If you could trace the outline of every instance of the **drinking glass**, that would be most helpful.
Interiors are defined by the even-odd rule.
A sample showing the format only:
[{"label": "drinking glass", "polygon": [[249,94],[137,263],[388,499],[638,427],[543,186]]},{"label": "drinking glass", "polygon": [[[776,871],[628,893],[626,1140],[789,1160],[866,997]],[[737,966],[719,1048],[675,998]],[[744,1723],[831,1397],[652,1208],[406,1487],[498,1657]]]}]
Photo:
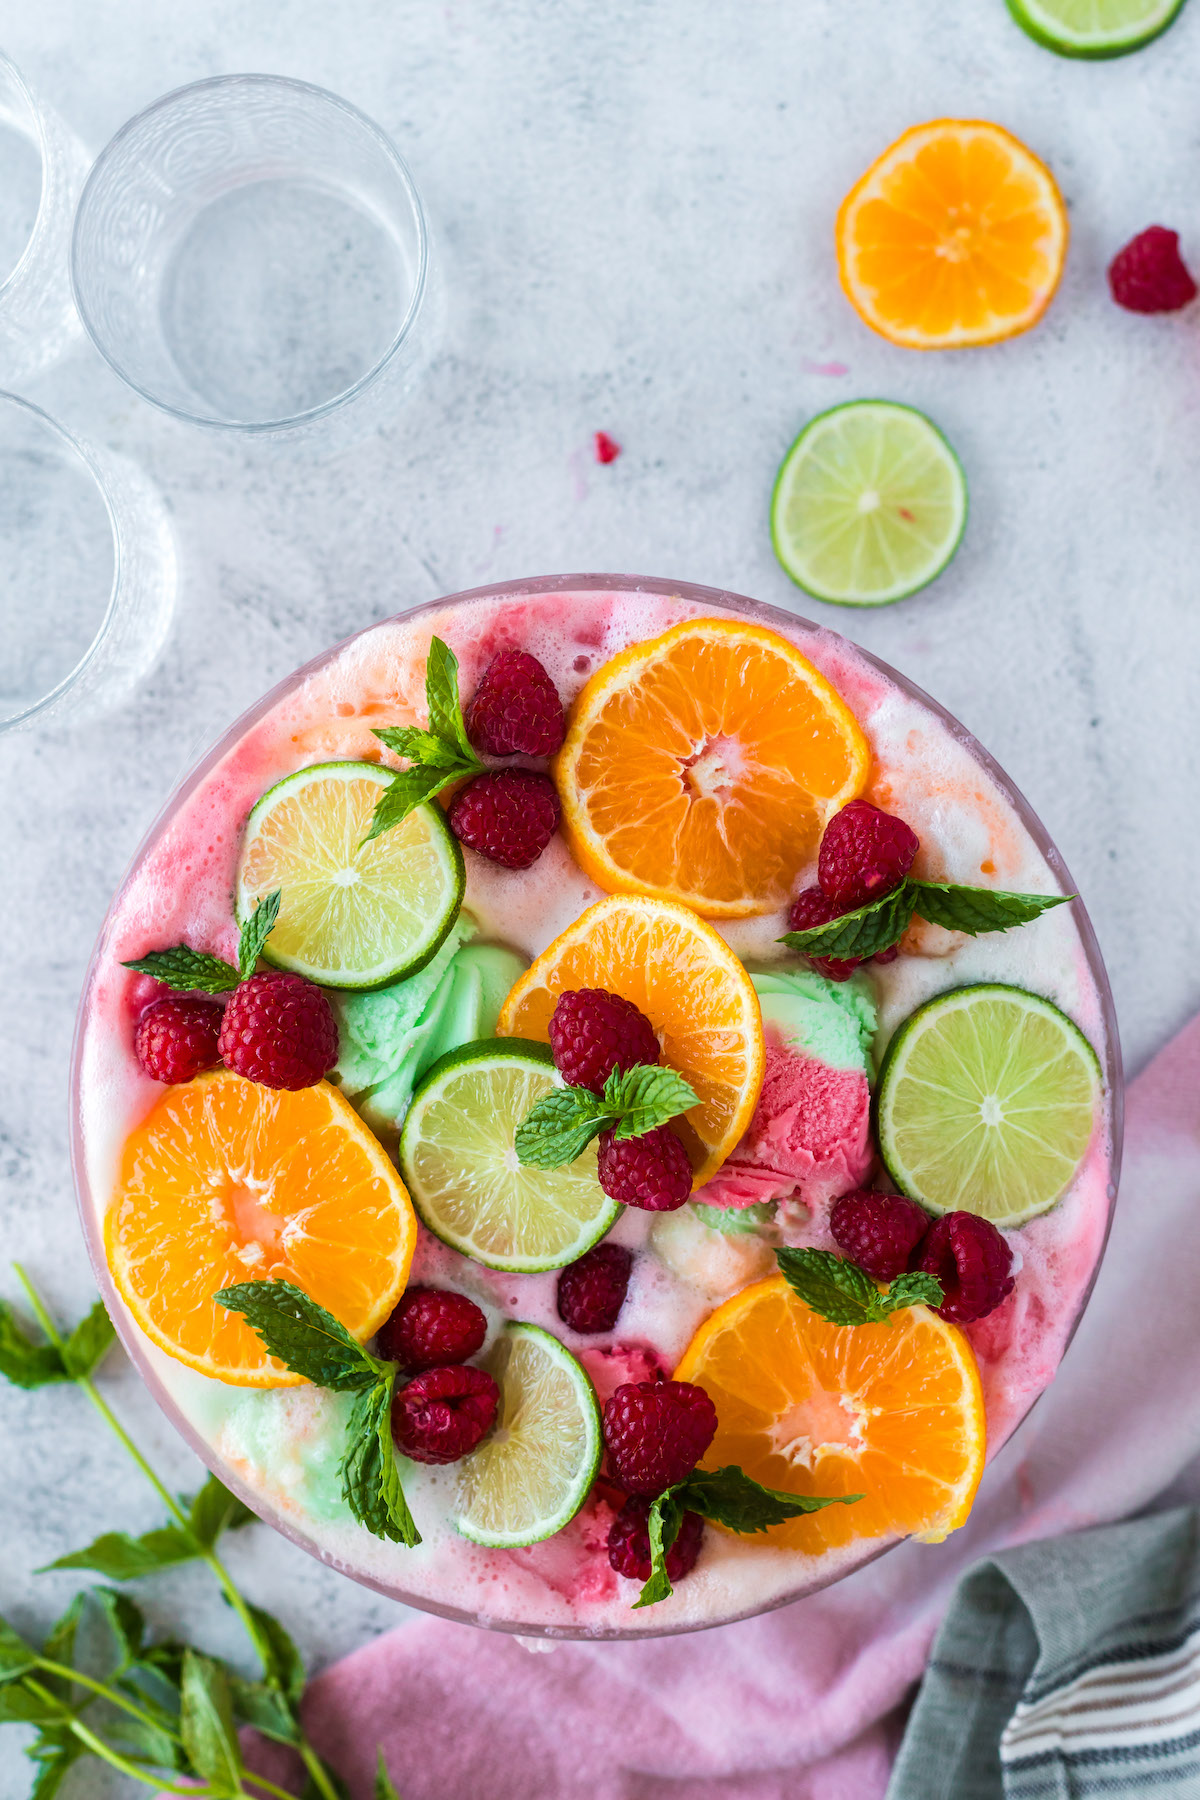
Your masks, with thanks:
[{"label": "drinking glass", "polygon": [[117,373],[147,399],[174,416],[196,424],[261,432],[291,430],[323,417],[369,389],[387,369],[394,375],[415,366],[414,337],[426,284],[429,245],[422,206],[407,168],[385,133],[353,106],[319,87],[270,75],[242,74],[206,80],[168,94],[126,124],[99,157],[85,185],[76,220],[70,267],[77,303],[87,331]]},{"label": "drinking glass", "polygon": [[70,290],[68,258],[72,219],[89,162],[85,150],[53,111],[37,100],[17,67],[0,53],[0,381],[13,384],[37,374],[59,358],[81,334]]},{"label": "drinking glass", "polygon": [[125,458],[84,446],[40,409],[15,395],[0,392],[0,732],[50,715],[90,718],[127,695],[159,655],[169,628],[176,587],[175,551],[163,501],[145,475]]}]

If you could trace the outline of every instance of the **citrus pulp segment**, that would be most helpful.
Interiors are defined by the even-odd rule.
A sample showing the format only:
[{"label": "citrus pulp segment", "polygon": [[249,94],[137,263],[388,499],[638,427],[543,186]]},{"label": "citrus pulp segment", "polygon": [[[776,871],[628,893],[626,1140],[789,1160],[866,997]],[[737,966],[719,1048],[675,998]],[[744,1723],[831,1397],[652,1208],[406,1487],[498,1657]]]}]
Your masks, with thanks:
[{"label": "citrus pulp segment", "polygon": [[106,1253],[115,1284],[139,1327],[158,1348],[201,1373],[241,1387],[293,1386],[303,1380],[272,1358],[244,1318],[214,1303],[212,1296],[224,1286],[252,1280],[282,1279],[302,1289],[363,1341],[373,1334],[392,1310],[406,1282],[416,1239],[416,1223],[407,1193],[388,1156],[345,1099],[326,1082],[295,1091],[270,1089],[222,1069],[167,1089],[126,1143],[105,1226]]},{"label": "citrus pulp segment", "polygon": [[1096,1125],[1101,1089],[1100,1066],[1091,1045],[1070,1019],[1049,1001],[1018,988],[999,984],[980,984],[952,990],[927,1002],[906,1020],[889,1043],[877,1092],[877,1133],[881,1155],[899,1190],[937,1213],[958,1209],[978,1214],[999,1227],[1016,1227],[1052,1206],[1070,1186],[1088,1151]]},{"label": "citrus pulp segment", "polygon": [[461,1464],[451,1521],[463,1536],[490,1547],[515,1547],[540,1541],[565,1527],[583,1504],[598,1471],[602,1449],[600,1410],[592,1384],[576,1358],[550,1333],[524,1322],[507,1322],[484,1363],[501,1391],[496,1424],[490,1436]]},{"label": "citrus pulp segment", "polygon": [[1180,12],[1185,0],[1008,0],[1009,9],[1018,24],[1038,43],[1065,56],[1094,59],[1114,58],[1137,50],[1164,32]]},{"label": "citrus pulp segment", "polygon": [[279,889],[282,896],[278,919],[263,953],[268,961],[328,986],[346,989],[381,987],[415,972],[431,959],[449,931],[461,904],[465,880],[463,857],[438,805],[418,805],[397,827],[364,843],[375,805],[393,773],[373,763],[345,761],[315,765],[284,778],[263,795],[248,818],[236,877],[235,910],[239,924],[245,924],[258,900]]},{"label": "citrus pulp segment", "polygon": [[675,1371],[675,1379],[702,1385],[714,1401],[720,1423],[702,1465],[738,1464],[761,1484],[796,1494],[863,1496],[854,1505],[829,1507],[770,1529],[771,1543],[816,1556],[855,1542],[916,1534],[935,1541],[965,1522],[983,1468],[986,1446],[983,1396],[974,1356],[963,1332],[920,1305],[900,1312],[888,1323],[846,1327],[833,1325],[806,1307],[781,1276],[774,1276],[736,1294],[701,1325]]},{"label": "citrus pulp segment", "polygon": [[680,624],[654,640],[630,646],[599,669],[577,697],[555,767],[568,845],[585,871],[602,889],[682,902],[706,917],[739,917],[772,912],[789,901],[800,873],[813,859],[821,831],[834,812],[862,791],[868,776],[869,750],[858,722],[832,686],[786,638],[757,625],[711,618]]},{"label": "citrus pulp segment", "polygon": [[500,1036],[548,1041],[549,1023],[560,993],[575,988],[599,988],[622,995],[646,1014],[659,1037],[663,1062],[681,1073],[700,1097],[698,1105],[670,1124],[684,1140],[693,1163],[693,1187],[704,1184],[728,1156],[748,1126],[761,1090],[766,1059],[761,1010],[750,976],[719,934],[684,905],[618,894],[590,907],[539,956],[511,990],[496,1025]]},{"label": "citrus pulp segment", "polygon": [[514,1147],[515,1132],[534,1105],[560,1083],[547,1047],[542,1043],[488,1039],[450,1052],[431,1067],[417,1088],[400,1137],[400,1161],[416,1208],[424,1224],[444,1243],[488,1267],[519,1273],[545,1271],[575,1261],[610,1229],[621,1209],[598,1186],[594,1141],[573,1163],[553,1170],[520,1165]]},{"label": "citrus pulp segment", "polygon": [[813,419],[792,445],[780,469],[772,498],[771,531],[777,556],[790,578],[816,598],[845,605],[882,605],[910,595],[931,582],[952,560],[967,521],[967,490],[962,468],[951,446],[930,420],[914,408],[882,401],[858,401],[834,408]]},{"label": "citrus pulp segment", "polygon": [[845,198],[838,215],[835,237],[843,290],[866,324],[895,344],[918,349],[952,348],[994,342],[1030,328],[1041,316],[1059,285],[1069,229],[1063,201],[1050,170],[1011,133],[987,121],[943,119],[911,128],[883,153]]}]

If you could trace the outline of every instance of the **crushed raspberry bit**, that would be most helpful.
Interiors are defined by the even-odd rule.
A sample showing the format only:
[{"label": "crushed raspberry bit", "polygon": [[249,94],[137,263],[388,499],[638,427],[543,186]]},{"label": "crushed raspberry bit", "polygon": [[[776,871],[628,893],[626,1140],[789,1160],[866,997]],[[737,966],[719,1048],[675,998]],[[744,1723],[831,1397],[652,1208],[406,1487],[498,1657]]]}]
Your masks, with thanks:
[{"label": "crushed raspberry bit", "polygon": [[625,1070],[641,1064],[658,1064],[660,1056],[659,1040],[649,1020],[633,1003],[618,995],[601,989],[567,990],[559,996],[547,1030],[556,1067],[569,1085],[585,1087],[600,1095],[613,1069]]},{"label": "crushed raspberry bit", "polygon": [[481,1349],[487,1333],[487,1318],[479,1306],[462,1293],[414,1285],[407,1290],[377,1335],[377,1354],[384,1359],[397,1362],[405,1372],[417,1373],[430,1368],[464,1363]]},{"label": "crushed raspberry bit", "polygon": [[211,1000],[196,994],[167,995],[157,1000],[142,1014],[134,1034],[134,1051],[144,1072],[156,1081],[171,1084],[187,1082],[204,1071],[217,1066],[221,1060],[218,1044],[222,1021],[222,1008]]},{"label": "crushed raspberry bit", "polygon": [[833,1205],[830,1216],[830,1229],[835,1242],[847,1257],[877,1280],[889,1282],[908,1269],[911,1257],[931,1224],[930,1215],[919,1205],[906,1197],[859,1189],[841,1197]]},{"label": "crushed raspberry bit", "polygon": [[475,1449],[494,1424],[500,1398],[496,1382],[486,1371],[467,1365],[430,1369],[418,1375],[393,1398],[391,1422],[397,1447],[412,1460],[428,1464],[451,1464]]},{"label": "crushed raspberry bit", "polygon": [[843,914],[881,899],[898,887],[911,870],[919,845],[918,837],[904,821],[858,798],[848,803],[831,819],[822,836],[818,862],[818,882],[821,892]]},{"label": "crushed raspberry bit", "polygon": [[615,1244],[601,1243],[560,1272],[557,1285],[557,1308],[559,1316],[570,1329],[581,1334],[609,1331],[614,1327],[624,1302],[634,1258],[631,1250]]},{"label": "crushed raspberry bit", "polygon": [[219,1039],[219,1052],[226,1066],[244,1077],[275,1089],[296,1090],[316,1084],[338,1060],[338,1030],[327,998],[318,987],[297,974],[271,970],[242,981],[233,992],[225,1008]]},{"label": "crushed raspberry bit", "polygon": [[621,1385],[609,1399],[603,1413],[604,1436],[615,1480],[630,1494],[655,1495],[687,1478],[711,1444],[718,1425],[716,1408],[704,1389],[688,1382],[666,1381]]},{"label": "crushed raspberry bit", "polygon": [[986,1219],[960,1210],[937,1219],[928,1230],[910,1266],[939,1278],[945,1295],[942,1305],[935,1309],[942,1318],[957,1324],[968,1324],[991,1313],[1013,1291],[1012,1254],[1001,1232]]},{"label": "crushed raspberry bit", "polygon": [[549,776],[522,769],[503,769],[475,777],[460,790],[449,808],[448,823],[459,840],[487,859],[513,870],[527,869],[540,857],[558,827],[561,815],[557,793]]},{"label": "crushed raspberry bit", "polygon": [[[800,931],[829,923],[841,916],[846,909],[827,898],[818,886],[814,886],[801,891],[794,902],[789,915],[789,930]],[[861,964],[862,958],[842,959],[810,955],[806,959],[813,968],[828,979],[837,982],[846,981]]]},{"label": "crushed raspberry bit", "polygon": [[515,754],[542,757],[553,755],[561,746],[565,733],[565,714],[556,687],[540,661],[525,651],[505,650],[491,660],[478,683],[466,713],[465,724],[470,741],[480,754],[500,757]]},{"label": "crushed raspberry bit", "polygon": [[604,431],[597,431],[594,435],[594,452],[597,463],[604,465],[612,464],[622,453],[622,446]]},{"label": "crushed raspberry bit", "polygon": [[1197,297],[1197,286],[1180,255],[1178,232],[1153,224],[1135,237],[1118,252],[1108,269],[1109,286],[1114,302],[1126,309],[1145,315],[1179,310]]},{"label": "crushed raspberry bit", "polygon": [[657,1212],[676,1210],[686,1202],[693,1186],[691,1165],[681,1140],[665,1125],[637,1137],[617,1141],[611,1129],[600,1134],[597,1163],[598,1180],[602,1189],[610,1198],[642,1210]]},{"label": "crushed raspberry bit", "polygon": [[[648,1524],[651,1496],[631,1495],[613,1522],[608,1535],[608,1555],[611,1566],[618,1574],[643,1583],[649,1579],[652,1571]],[[690,1572],[699,1557],[705,1522],[697,1513],[686,1511],[678,1535],[664,1559],[668,1578],[673,1584]]]}]

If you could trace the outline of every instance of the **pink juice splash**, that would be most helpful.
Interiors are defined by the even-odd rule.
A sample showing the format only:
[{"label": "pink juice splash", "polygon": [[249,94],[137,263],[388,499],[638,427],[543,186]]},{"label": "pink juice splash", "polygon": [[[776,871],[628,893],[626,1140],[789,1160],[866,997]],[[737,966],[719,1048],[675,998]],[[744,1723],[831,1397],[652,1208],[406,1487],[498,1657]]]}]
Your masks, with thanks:
[{"label": "pink juice splash", "polygon": [[[414,1551],[374,1538],[351,1520],[335,1491],[343,1401],[317,1389],[233,1390],[184,1368],[147,1344],[113,1290],[104,1262],[102,1224],[124,1140],[164,1091],[141,1073],[132,1052],[133,1025],[156,986],[122,968],[122,961],[182,941],[233,960],[238,937],[229,910],[240,838],[249,810],[269,785],[295,769],[330,758],[381,758],[373,726],[423,722],[425,653],[435,633],[456,652],[464,696],[499,649],[522,648],[539,657],[567,702],[611,655],[691,617],[747,616],[791,637],[843,695],[871,744],[870,799],[903,815],[922,838],[925,877],[1058,892],[1066,875],[1029,810],[955,723],[838,636],[733,596],[661,583],[576,578],[516,584],[424,608],[367,631],[287,683],[234,731],[173,802],[135,861],[98,944],[82,1006],[76,1058],[76,1161],[82,1213],[98,1275],[125,1342],[160,1401],[209,1463],[281,1530],[354,1577],[423,1608],[483,1624],[557,1635],[627,1636],[690,1629],[747,1615],[825,1585],[885,1547],[878,1540],[817,1558],[709,1529],[699,1564],[662,1606],[631,1614],[636,1588],[610,1570],[604,1545],[615,1497],[602,1481],[567,1530],[523,1550],[486,1550],[456,1535],[446,1518],[455,1469],[421,1469],[404,1485],[425,1541]],[[493,1325],[512,1316],[546,1327],[582,1358],[600,1393],[673,1367],[712,1306],[774,1266],[764,1244],[625,1210],[611,1236],[637,1253],[628,1295],[612,1339],[577,1339],[556,1315],[556,1275],[505,1275],[466,1260],[421,1229],[411,1280],[456,1288],[480,1303]],[[1019,1266],[1014,1294],[968,1332],[980,1365],[992,1455],[1053,1377],[1092,1283],[1105,1238],[1112,1196],[1114,1133],[1107,1116],[1071,1189],[1052,1210],[1008,1235]],[[764,1098],[742,1145],[700,1199],[736,1205],[778,1198],[784,1239],[830,1249],[829,1201],[870,1176],[866,1081],[812,1062],[801,1069],[770,1033]],[[1077,1021],[1109,1069],[1109,1102],[1119,1102],[1119,1075],[1103,972],[1084,916],[1062,906],[1016,933],[966,940],[917,924],[897,961],[870,971],[879,1018],[876,1058],[903,1019],[932,994],[980,980],[1002,980],[1046,995]],[[600,895],[557,837],[530,871],[508,872],[469,854],[465,903],[485,936],[534,957]],[[734,951],[752,966],[779,963],[783,915],[720,924]]]}]

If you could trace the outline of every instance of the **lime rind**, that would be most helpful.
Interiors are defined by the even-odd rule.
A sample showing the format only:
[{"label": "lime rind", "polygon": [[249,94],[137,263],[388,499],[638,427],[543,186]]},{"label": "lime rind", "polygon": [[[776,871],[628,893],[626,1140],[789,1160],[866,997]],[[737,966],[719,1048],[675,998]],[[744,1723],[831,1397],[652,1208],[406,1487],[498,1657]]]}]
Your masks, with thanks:
[{"label": "lime rind", "polygon": [[[247,819],[235,882],[234,909],[241,927],[262,895],[278,884],[282,893],[279,919],[262,953],[265,961],[326,986],[349,991],[378,989],[416,974],[436,955],[458,916],[466,886],[463,854],[440,808],[431,802],[415,808],[398,827],[365,844],[365,823],[347,799],[337,823],[338,851],[345,864],[331,880],[328,871],[330,845],[315,820],[308,843],[310,875],[281,873],[278,880],[247,887],[244,876],[248,853],[279,804],[318,784],[368,782],[382,790],[388,785],[392,771],[369,762],[335,761],[310,766],[281,779],[260,798]],[[340,961],[311,953],[322,942],[328,949],[340,945]]]},{"label": "lime rind", "polygon": [[417,1087],[401,1133],[399,1159],[406,1185],[422,1223],[444,1243],[482,1265],[511,1273],[536,1273],[562,1267],[578,1258],[609,1231],[622,1209],[599,1188],[594,1142],[571,1164],[551,1171],[520,1165],[514,1150],[515,1130],[536,1103],[560,1083],[548,1045],[509,1037],[485,1040],[451,1051],[434,1064]]},{"label": "lime rind", "polygon": [[581,1508],[598,1473],[603,1445],[600,1409],[593,1385],[579,1362],[553,1334],[527,1322],[506,1322],[483,1365],[495,1377],[501,1393],[495,1430],[460,1466],[451,1520],[461,1535],[482,1546],[514,1548],[539,1542],[562,1530]]},{"label": "lime rind", "polygon": [[1043,47],[1069,58],[1100,60],[1119,57],[1141,49],[1165,32],[1181,12],[1185,0],[1007,0],[1009,12],[1025,33]]},{"label": "lime rind", "polygon": [[795,440],[781,464],[773,490],[770,513],[772,542],[778,559],[791,580],[814,597],[834,604],[863,607],[890,604],[920,591],[944,571],[956,553],[967,525],[968,487],[960,460],[944,434],[918,409],[895,402],[862,399],[829,409],[813,418]]},{"label": "lime rind", "polygon": [[1015,1228],[1053,1207],[1070,1188],[1087,1154],[1096,1126],[1104,1078],[1096,1052],[1075,1023],[1052,1002],[1013,985],[984,982],[947,991],[921,1005],[894,1034],[885,1056],[875,1101],[876,1134],[882,1159],[897,1189],[937,1214],[957,1209],[976,1213],[999,1227]]}]

